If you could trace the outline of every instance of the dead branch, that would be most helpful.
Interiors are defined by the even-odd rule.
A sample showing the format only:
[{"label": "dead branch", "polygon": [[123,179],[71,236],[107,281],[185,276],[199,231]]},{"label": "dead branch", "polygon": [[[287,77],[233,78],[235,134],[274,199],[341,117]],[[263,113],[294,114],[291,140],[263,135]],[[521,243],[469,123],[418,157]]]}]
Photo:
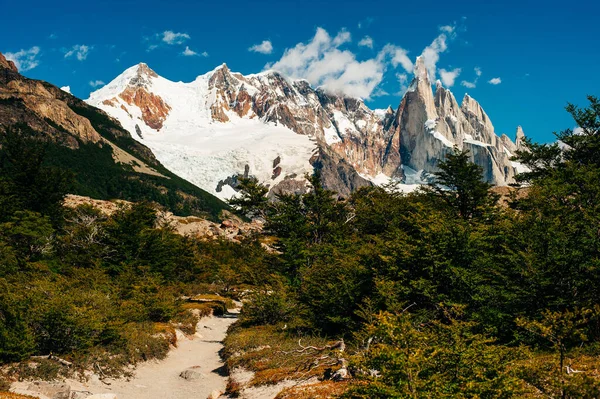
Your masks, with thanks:
[{"label": "dead branch", "polygon": [[31,359],[41,359],[52,360],[57,362],[67,367],[71,367],[72,366],[72,362],[67,361],[52,354],[48,355],[36,356],[31,356]]}]

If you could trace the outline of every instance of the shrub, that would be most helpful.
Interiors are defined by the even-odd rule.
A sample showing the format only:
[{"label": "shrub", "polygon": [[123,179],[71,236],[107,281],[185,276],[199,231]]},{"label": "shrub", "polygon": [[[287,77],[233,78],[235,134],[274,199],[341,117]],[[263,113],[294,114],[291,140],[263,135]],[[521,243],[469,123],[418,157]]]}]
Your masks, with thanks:
[{"label": "shrub", "polygon": [[271,290],[269,286],[251,293],[240,314],[240,322],[245,325],[265,325],[269,324],[273,325],[290,320],[296,306],[289,296],[284,287],[282,285]]}]

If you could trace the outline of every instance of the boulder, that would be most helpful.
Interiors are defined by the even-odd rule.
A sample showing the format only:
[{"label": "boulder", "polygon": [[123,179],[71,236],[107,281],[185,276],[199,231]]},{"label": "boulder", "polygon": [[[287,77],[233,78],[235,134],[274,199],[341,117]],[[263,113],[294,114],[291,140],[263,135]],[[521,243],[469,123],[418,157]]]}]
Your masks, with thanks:
[{"label": "boulder", "polygon": [[216,399],[220,398],[223,393],[222,391],[218,390],[214,390],[208,395],[207,399]]},{"label": "boulder", "polygon": [[200,366],[195,366],[182,371],[179,375],[180,377],[186,380],[191,381],[197,380],[203,378],[204,376],[199,370]]},{"label": "boulder", "polygon": [[28,386],[27,390],[32,392],[39,393],[51,399],[70,399],[71,388],[68,384],[62,383],[53,383],[42,381],[35,381]]}]

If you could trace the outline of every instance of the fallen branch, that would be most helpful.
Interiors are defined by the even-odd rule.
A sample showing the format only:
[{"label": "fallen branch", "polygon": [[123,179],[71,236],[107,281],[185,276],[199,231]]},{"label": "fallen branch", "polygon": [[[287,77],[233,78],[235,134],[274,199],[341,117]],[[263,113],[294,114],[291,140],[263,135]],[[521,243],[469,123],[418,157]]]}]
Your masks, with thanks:
[{"label": "fallen branch", "polygon": [[303,349],[297,350],[296,351],[296,352],[301,353],[307,350],[311,349],[317,351],[323,351],[329,349],[339,349],[340,352],[344,352],[345,348],[345,343],[343,339],[341,339],[333,344],[331,345],[327,345],[323,347],[307,346],[303,346],[301,343],[301,337],[298,342],[298,345]]},{"label": "fallen branch", "polygon": [[52,360],[57,362],[67,367],[71,367],[73,363],[68,361],[51,354],[48,355],[36,356],[31,356],[32,359],[41,359]]},{"label": "fallen branch", "polygon": [[103,371],[97,362],[94,363],[94,364],[99,372],[100,373],[100,377],[99,380],[106,385],[111,385],[111,383],[105,382],[104,379],[107,378]]}]

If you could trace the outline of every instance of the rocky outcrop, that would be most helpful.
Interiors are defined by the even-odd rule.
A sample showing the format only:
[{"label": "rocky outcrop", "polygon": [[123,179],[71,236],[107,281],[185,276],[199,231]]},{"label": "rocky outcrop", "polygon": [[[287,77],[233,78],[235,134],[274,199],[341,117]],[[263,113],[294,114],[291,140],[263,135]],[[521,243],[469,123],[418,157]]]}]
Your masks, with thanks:
[{"label": "rocky outcrop", "polygon": [[[314,139],[318,148],[335,154],[344,161],[344,170],[350,168],[364,176],[376,176],[381,173],[395,175],[400,169],[399,141],[384,128],[393,119],[393,110],[384,118],[380,117],[360,100],[332,95],[313,89],[305,80],[291,81],[274,70],[246,76],[233,72],[224,64],[193,82],[175,88],[175,84],[157,76],[144,63],[127,70],[105,88],[91,95],[89,102],[102,108],[121,120],[126,125],[137,126],[141,122],[156,133],[167,120],[171,125],[186,126],[196,123],[190,120],[197,116],[180,113],[175,99],[169,100],[157,91],[154,84],[173,85],[175,91],[184,86],[198,94],[193,101],[199,105],[198,113],[206,112],[208,117],[207,130],[219,125],[236,124],[238,120],[259,120],[266,124],[283,126],[297,134],[307,136]],[[281,188],[292,185],[297,189],[298,184],[285,181],[291,170],[274,166],[263,182]],[[351,189],[345,183],[354,184],[354,180],[343,175],[333,185],[348,193]],[[131,132],[138,137],[147,137],[146,133],[138,128]],[[220,194],[223,186],[209,188]],[[304,172],[293,171],[302,179]],[[119,111],[124,106],[126,115]],[[141,114],[140,120],[134,116]]]},{"label": "rocky outcrop", "polygon": [[488,116],[478,102],[468,95],[464,97],[460,106],[451,92],[443,87],[440,81],[436,82],[435,94],[433,94],[423,58],[418,57],[415,66],[415,76],[407,92],[402,100],[390,129],[399,139],[402,164],[418,171],[435,172],[438,164],[455,147],[469,151],[472,161],[482,167],[485,179],[495,185],[505,185],[512,182],[516,173],[516,167],[510,160],[511,155],[518,146],[505,135],[498,137]]},{"label": "rocky outcrop", "polygon": [[41,82],[24,78],[9,68],[9,73],[5,73],[0,80],[0,100],[3,100],[0,109],[0,126],[5,128],[13,125],[25,123],[34,130],[47,132],[48,136],[72,148],[78,148],[77,138],[83,142],[97,143],[101,140],[101,136],[92,126],[88,119],[77,114],[63,101],[55,95],[55,91]]},{"label": "rocky outcrop", "polygon": [[[207,143],[183,155],[179,149],[156,146],[166,166],[176,165],[200,186],[224,198],[235,191],[235,177],[240,174],[244,165],[252,165],[245,173],[258,178],[273,190],[299,192],[306,188],[302,176],[307,172],[305,163],[299,162],[293,150],[283,156],[278,137],[272,136],[269,142],[260,141],[254,153],[246,148],[232,150],[217,145],[215,151],[202,154],[211,161],[204,162],[192,159],[197,151],[205,151],[213,140],[238,126],[247,126],[253,132],[275,126],[309,138],[317,151],[306,150],[306,140],[302,149],[304,159],[314,169],[320,170],[327,186],[344,195],[373,181],[382,182],[388,178],[403,179],[405,170],[436,172],[438,163],[455,147],[469,150],[473,161],[483,168],[486,180],[497,185],[505,185],[513,181],[517,169],[509,157],[519,148],[522,138],[515,143],[507,136],[497,137],[490,119],[479,103],[466,94],[460,104],[451,92],[438,81],[434,91],[423,59],[419,57],[415,62],[414,77],[398,108],[375,111],[368,108],[362,100],[336,95],[312,88],[306,80],[291,80],[273,70],[247,76],[233,72],[225,64],[189,83],[171,82],[159,76],[144,63],[129,69],[106,86],[91,95],[87,102],[100,107],[121,121],[133,135],[149,145],[161,133],[161,143],[181,143],[181,138],[170,141],[170,137],[185,135],[185,141]],[[206,173],[221,174],[214,179],[193,179]],[[269,165],[270,160],[279,157],[282,165]]]},{"label": "rocky outcrop", "polygon": [[516,137],[516,144],[515,146],[516,150],[523,150],[527,149],[524,146],[525,135],[521,126],[517,126]]},{"label": "rocky outcrop", "polygon": [[164,122],[170,111],[171,107],[164,102],[160,97],[148,92],[142,87],[130,87],[119,95],[128,105],[136,105],[141,110],[143,119],[146,124],[153,129],[158,130],[162,128]]},{"label": "rocky outcrop", "polygon": [[348,196],[353,192],[362,187],[372,186],[374,184],[360,176],[354,168],[341,157],[338,154],[327,151],[323,151],[315,163],[315,168],[319,171],[322,185],[325,188],[333,191],[344,197]]},{"label": "rocky outcrop", "polygon": [[[223,220],[219,223],[214,222],[207,219],[193,216],[184,217],[175,215],[171,212],[160,210],[158,218],[173,227],[174,231],[182,235],[190,235],[209,240],[215,239],[224,239],[234,242],[238,242],[245,237],[249,237],[257,232],[262,230],[263,226],[262,222],[255,220],[251,222],[245,222],[228,211],[223,211],[221,216]],[[91,205],[105,215],[111,215],[117,211],[120,207],[130,205],[133,203],[122,200],[117,200],[111,201],[94,199],[83,196],[70,194],[65,197],[64,206],[73,209],[83,205]]]},{"label": "rocky outcrop", "polygon": [[0,68],[7,69],[12,71],[18,73],[18,70],[16,66],[13,61],[7,60],[4,55],[0,53]]}]

